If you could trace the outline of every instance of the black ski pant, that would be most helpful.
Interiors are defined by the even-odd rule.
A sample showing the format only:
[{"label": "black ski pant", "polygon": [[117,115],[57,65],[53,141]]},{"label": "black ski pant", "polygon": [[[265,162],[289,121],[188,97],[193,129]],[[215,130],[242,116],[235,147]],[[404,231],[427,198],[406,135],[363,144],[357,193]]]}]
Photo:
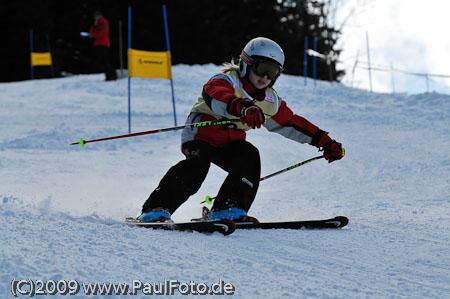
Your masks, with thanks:
[{"label": "black ski pant", "polygon": [[224,147],[214,147],[203,141],[191,141],[183,144],[183,148],[186,155],[186,159],[171,167],[160,182],[158,187],[152,192],[142,208],[143,211],[158,208],[166,209],[172,214],[192,195],[198,191],[206,177],[211,163],[215,164],[229,173],[221,187],[212,207],[212,211],[216,211],[236,207],[248,211],[255,198],[259,186],[260,174],[261,170],[259,150],[250,143],[244,140],[241,140],[232,142]]},{"label": "black ski pant", "polygon": [[108,47],[104,46],[97,46],[95,47],[97,62],[101,69],[105,74],[106,80],[111,80],[115,78],[116,74],[115,70],[111,63],[110,58],[110,50]]}]

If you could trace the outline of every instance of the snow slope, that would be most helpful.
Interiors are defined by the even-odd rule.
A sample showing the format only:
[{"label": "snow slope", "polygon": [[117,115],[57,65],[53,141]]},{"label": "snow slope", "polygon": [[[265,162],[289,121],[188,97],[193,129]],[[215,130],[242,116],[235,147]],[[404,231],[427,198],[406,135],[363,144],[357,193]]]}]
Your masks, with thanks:
[{"label": "snow slope", "polygon": [[[167,280],[212,284],[222,280],[235,286],[234,298],[291,298],[368,297],[441,298],[450,296],[450,236],[448,229],[450,222],[450,96],[434,93],[414,95],[398,94],[379,94],[321,82],[315,87],[303,85],[303,78],[283,75],[275,87],[293,110],[319,126],[344,145],[347,154],[343,160],[330,164],[322,159],[262,182],[250,214],[262,220],[314,219],[342,215],[350,217],[350,224],[342,230],[304,231],[277,230],[269,231],[237,231],[229,236],[179,232],[164,232],[128,227],[120,223],[124,218],[135,215],[168,168],[183,158],[179,148],[179,131],[128,139],[89,144],[84,148],[68,145],[80,138],[91,139],[127,133],[127,79],[103,83],[103,75],[84,75],[57,79],[0,84],[0,297],[13,297],[11,286],[13,280],[76,280],[80,283],[99,282],[131,283],[135,280],[157,283]],[[132,78],[132,132],[173,126],[169,81]],[[262,174],[266,175],[316,155],[318,150],[260,129],[249,132],[248,139],[261,150]],[[205,83],[219,67],[214,65],[196,66],[177,65],[173,68],[178,123],[182,123]],[[213,165],[208,177],[199,191],[173,215],[173,220],[184,221],[200,216],[202,199],[207,195],[215,195],[226,173]],[[78,296],[85,296],[81,287]]]}]

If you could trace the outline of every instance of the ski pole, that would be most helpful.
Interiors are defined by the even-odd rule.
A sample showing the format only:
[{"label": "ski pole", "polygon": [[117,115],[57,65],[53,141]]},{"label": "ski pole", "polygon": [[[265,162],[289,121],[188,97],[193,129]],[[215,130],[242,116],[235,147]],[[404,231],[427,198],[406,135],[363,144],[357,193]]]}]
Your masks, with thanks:
[{"label": "ski pole", "polygon": [[102,138],[98,139],[90,140],[85,140],[81,137],[79,142],[74,142],[69,145],[75,145],[80,144],[83,148],[86,143],[90,143],[109,140],[125,138],[139,136],[159,133],[178,130],[191,127],[193,128],[205,126],[216,125],[222,125],[234,123],[241,121],[238,119],[227,119],[225,120],[209,121],[194,123],[179,126],[157,129],[153,130],[134,133],[116,136]]},{"label": "ski pole", "polygon": [[[322,156],[317,156],[290,166],[286,168],[273,173],[261,178],[260,177],[260,182],[267,179],[277,175],[288,171],[301,166],[303,165],[319,159],[324,158],[323,154]],[[212,197],[208,196],[206,196],[206,200],[201,202],[200,204],[206,203],[211,204],[212,204],[212,200],[213,200],[217,197]],[[248,179],[242,178],[243,182],[248,183],[246,184],[250,184],[252,183],[247,180]]]}]

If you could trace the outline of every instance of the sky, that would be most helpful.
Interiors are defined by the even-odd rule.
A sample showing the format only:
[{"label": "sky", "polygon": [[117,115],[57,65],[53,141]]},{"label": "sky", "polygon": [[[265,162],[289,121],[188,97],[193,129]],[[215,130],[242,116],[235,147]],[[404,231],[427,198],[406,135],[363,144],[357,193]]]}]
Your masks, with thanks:
[{"label": "sky", "polygon": [[[343,79],[343,83],[349,86],[370,90],[369,70],[365,69],[368,65],[367,46],[367,35],[369,42],[371,66],[388,70],[386,71],[371,71],[372,83],[372,90],[376,92],[395,92],[418,93],[435,91],[450,94],[450,35],[446,31],[450,26],[450,19],[448,15],[450,10],[450,1],[442,0],[427,0],[426,5],[420,0],[337,0],[333,2],[336,7],[336,13],[334,18],[335,26],[339,27],[344,23],[340,46],[344,49],[340,57],[342,63],[338,64],[338,68],[345,69],[347,74]],[[448,75],[448,78],[430,77],[428,81],[425,76],[417,76],[390,71],[391,68],[416,73]],[[356,60],[358,62],[354,72],[353,70]]]}]

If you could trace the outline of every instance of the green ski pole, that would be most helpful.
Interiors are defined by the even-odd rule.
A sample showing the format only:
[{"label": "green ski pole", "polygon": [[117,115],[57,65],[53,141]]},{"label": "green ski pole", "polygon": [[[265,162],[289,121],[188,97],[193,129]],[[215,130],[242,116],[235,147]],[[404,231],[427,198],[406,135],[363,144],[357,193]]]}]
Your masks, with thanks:
[{"label": "green ski pole", "polygon": [[200,127],[204,126],[219,125],[232,124],[230,123],[240,122],[240,119],[225,119],[227,120],[208,121],[189,124],[178,126],[158,129],[147,131],[128,134],[103,138],[91,140],[85,140],[81,137],[79,142],[74,142],[69,145],[75,145],[80,144],[83,148],[85,144],[90,143],[109,140],[125,138],[140,136],[165,132],[178,130],[191,127],[192,128]]},{"label": "green ski pole", "polygon": [[[298,163],[276,172],[268,175],[259,179],[262,181],[272,177],[288,171],[296,168],[311,162],[325,157],[322,154],[321,156],[317,156],[304,161]],[[212,204],[212,201],[217,197],[212,197],[208,195],[205,200],[206,201],[202,201],[201,204],[205,203]],[[246,180],[248,179],[243,178],[242,177],[243,182],[252,184]]]}]

